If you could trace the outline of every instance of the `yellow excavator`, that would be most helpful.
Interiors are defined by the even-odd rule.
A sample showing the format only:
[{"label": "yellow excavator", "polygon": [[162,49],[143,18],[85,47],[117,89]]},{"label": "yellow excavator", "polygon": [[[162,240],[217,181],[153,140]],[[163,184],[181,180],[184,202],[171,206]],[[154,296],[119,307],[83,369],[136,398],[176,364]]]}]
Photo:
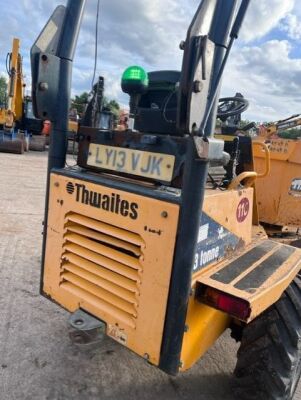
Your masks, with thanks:
[{"label": "yellow excavator", "polygon": [[77,166],[66,166],[66,156],[72,63],[85,4],[85,0],[69,0],[66,7],[58,6],[31,49],[33,106],[37,117],[51,120],[53,127],[49,149],[41,279],[41,294],[69,311],[74,340],[79,344],[98,339],[106,335],[142,357],[147,362],[171,375],[175,375],[192,367],[227,328],[231,330],[233,338],[241,342],[235,373],[233,398],[247,400],[292,400],[301,375],[301,249],[270,240],[258,222],[254,184],[258,175],[253,168],[252,143],[234,138],[226,143],[214,137],[218,99],[223,73],[234,41],[237,37],[249,4],[249,0],[202,0],[188,29],[186,40],[179,45],[183,52],[182,71],[155,71],[148,73],[138,65],[127,68],[121,78],[121,89],[130,96],[130,111],[127,131],[80,126],[77,139],[79,144]]},{"label": "yellow excavator", "polygon": [[23,133],[17,134],[16,128],[16,124],[21,124],[23,116],[23,106],[24,90],[25,84],[23,83],[22,60],[19,50],[20,46],[20,40],[14,37],[11,52],[7,54],[6,66],[9,77],[7,99],[7,103],[5,108],[0,109],[0,151],[4,152],[23,153],[28,145],[28,141]]},{"label": "yellow excavator", "polygon": [[289,130],[301,126],[301,121],[300,114],[295,114],[285,119],[270,123],[266,124],[260,125],[258,129],[258,136],[266,140],[273,138],[280,138],[284,139],[285,138],[296,139],[301,137],[301,131],[292,133],[287,130]]},{"label": "yellow excavator", "polygon": [[11,52],[7,54],[6,63],[6,67],[9,79],[8,81],[7,98],[5,106],[0,109],[0,152],[5,152],[21,154],[29,149],[42,151],[45,150],[45,138],[41,135],[43,124],[41,119],[36,119],[32,113],[32,105],[31,98],[24,93],[26,85],[25,86],[22,68],[22,57],[20,53],[20,40],[14,37]]}]

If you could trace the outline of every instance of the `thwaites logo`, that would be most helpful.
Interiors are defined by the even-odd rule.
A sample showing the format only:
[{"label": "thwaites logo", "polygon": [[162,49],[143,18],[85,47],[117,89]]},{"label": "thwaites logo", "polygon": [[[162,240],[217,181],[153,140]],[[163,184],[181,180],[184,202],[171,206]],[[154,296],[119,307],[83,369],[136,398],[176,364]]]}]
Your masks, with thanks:
[{"label": "thwaites logo", "polygon": [[119,194],[113,193],[109,195],[87,189],[85,185],[83,184],[68,182],[66,185],[66,189],[69,194],[72,195],[74,194],[77,202],[113,213],[118,214],[124,217],[128,217],[134,220],[138,218],[138,204],[134,202],[130,202],[122,198]]}]

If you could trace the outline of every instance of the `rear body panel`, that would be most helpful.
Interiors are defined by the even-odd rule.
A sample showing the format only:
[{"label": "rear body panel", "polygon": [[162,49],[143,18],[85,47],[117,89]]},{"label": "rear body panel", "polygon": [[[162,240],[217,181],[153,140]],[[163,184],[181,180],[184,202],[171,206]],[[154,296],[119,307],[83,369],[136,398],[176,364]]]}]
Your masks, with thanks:
[{"label": "rear body panel", "polygon": [[[61,170],[51,175],[47,238],[42,286],[42,292],[71,312],[80,308],[103,320],[107,326],[107,334],[141,356],[147,356],[151,363],[158,365],[160,360],[160,353],[166,318],[166,309],[170,285],[180,205],[179,190],[158,190],[150,185],[134,185],[130,182],[122,182],[118,179],[101,177],[77,171]],[[191,278],[194,286],[195,278],[217,262],[251,241],[252,219],[252,203],[253,189],[237,191],[223,191],[208,189],[205,194],[204,211],[201,218],[194,270],[194,274]],[[200,346],[200,337],[206,338],[205,329],[210,323],[212,334],[210,340],[206,340],[203,351],[227,328],[230,319],[208,306],[196,304],[189,306],[188,319],[192,318],[191,328],[195,330],[195,345]],[[242,200],[249,205],[245,210],[241,209]],[[205,328],[200,329],[199,322]],[[211,324],[214,316],[215,323]]]},{"label": "rear body panel", "polygon": [[[80,308],[105,322],[109,336],[161,368],[162,353],[165,349],[166,325],[170,322],[167,310],[174,270],[176,242],[179,234],[179,214],[182,203],[179,189],[157,187],[147,183],[138,185],[133,181],[111,176],[88,173],[78,169],[56,170],[51,174],[47,237],[42,285],[42,293],[71,312]],[[190,277],[191,292],[187,302],[186,320],[177,371],[189,369],[231,324],[231,316],[199,301],[195,296],[198,285],[212,287],[251,302],[252,313],[249,320],[253,319],[278,299],[300,268],[300,254],[295,249],[268,241],[262,229],[252,227],[253,188],[227,191],[209,189],[205,193],[202,213],[200,218],[194,265]],[[187,246],[192,238],[187,237]]]},{"label": "rear body panel", "polygon": [[158,364],[161,344],[177,228],[179,205],[107,187],[61,175],[52,174],[50,185],[51,189],[43,290],[45,294],[72,312],[81,307],[107,323],[107,334],[142,356],[148,354],[149,360],[154,364]]}]

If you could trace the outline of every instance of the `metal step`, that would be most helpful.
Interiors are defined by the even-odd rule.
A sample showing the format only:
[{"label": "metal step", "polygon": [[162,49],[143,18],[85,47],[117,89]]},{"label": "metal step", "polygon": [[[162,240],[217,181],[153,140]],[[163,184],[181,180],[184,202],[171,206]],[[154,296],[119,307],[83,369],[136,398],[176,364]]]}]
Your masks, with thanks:
[{"label": "metal step", "polygon": [[249,246],[232,258],[218,264],[213,268],[209,269],[197,278],[197,296],[202,302],[207,302],[205,293],[207,288],[213,288],[215,295],[221,294],[225,294],[230,296],[230,298],[239,300],[248,307],[249,311],[248,315],[239,319],[249,322],[255,318],[279,299],[284,291],[301,269],[301,250],[291,246],[269,240],[264,239]]}]

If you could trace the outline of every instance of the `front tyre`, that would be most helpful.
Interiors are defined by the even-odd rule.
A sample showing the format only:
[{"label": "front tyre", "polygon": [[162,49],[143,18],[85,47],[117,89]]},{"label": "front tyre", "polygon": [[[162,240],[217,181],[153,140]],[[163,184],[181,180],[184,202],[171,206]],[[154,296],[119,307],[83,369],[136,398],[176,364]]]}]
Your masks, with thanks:
[{"label": "front tyre", "polygon": [[298,275],[283,294],[281,298],[261,315],[244,328],[241,345],[238,351],[238,358],[236,367],[234,372],[235,376],[234,383],[234,392],[237,398],[243,400],[292,400],[296,390],[301,373],[301,275]]}]

